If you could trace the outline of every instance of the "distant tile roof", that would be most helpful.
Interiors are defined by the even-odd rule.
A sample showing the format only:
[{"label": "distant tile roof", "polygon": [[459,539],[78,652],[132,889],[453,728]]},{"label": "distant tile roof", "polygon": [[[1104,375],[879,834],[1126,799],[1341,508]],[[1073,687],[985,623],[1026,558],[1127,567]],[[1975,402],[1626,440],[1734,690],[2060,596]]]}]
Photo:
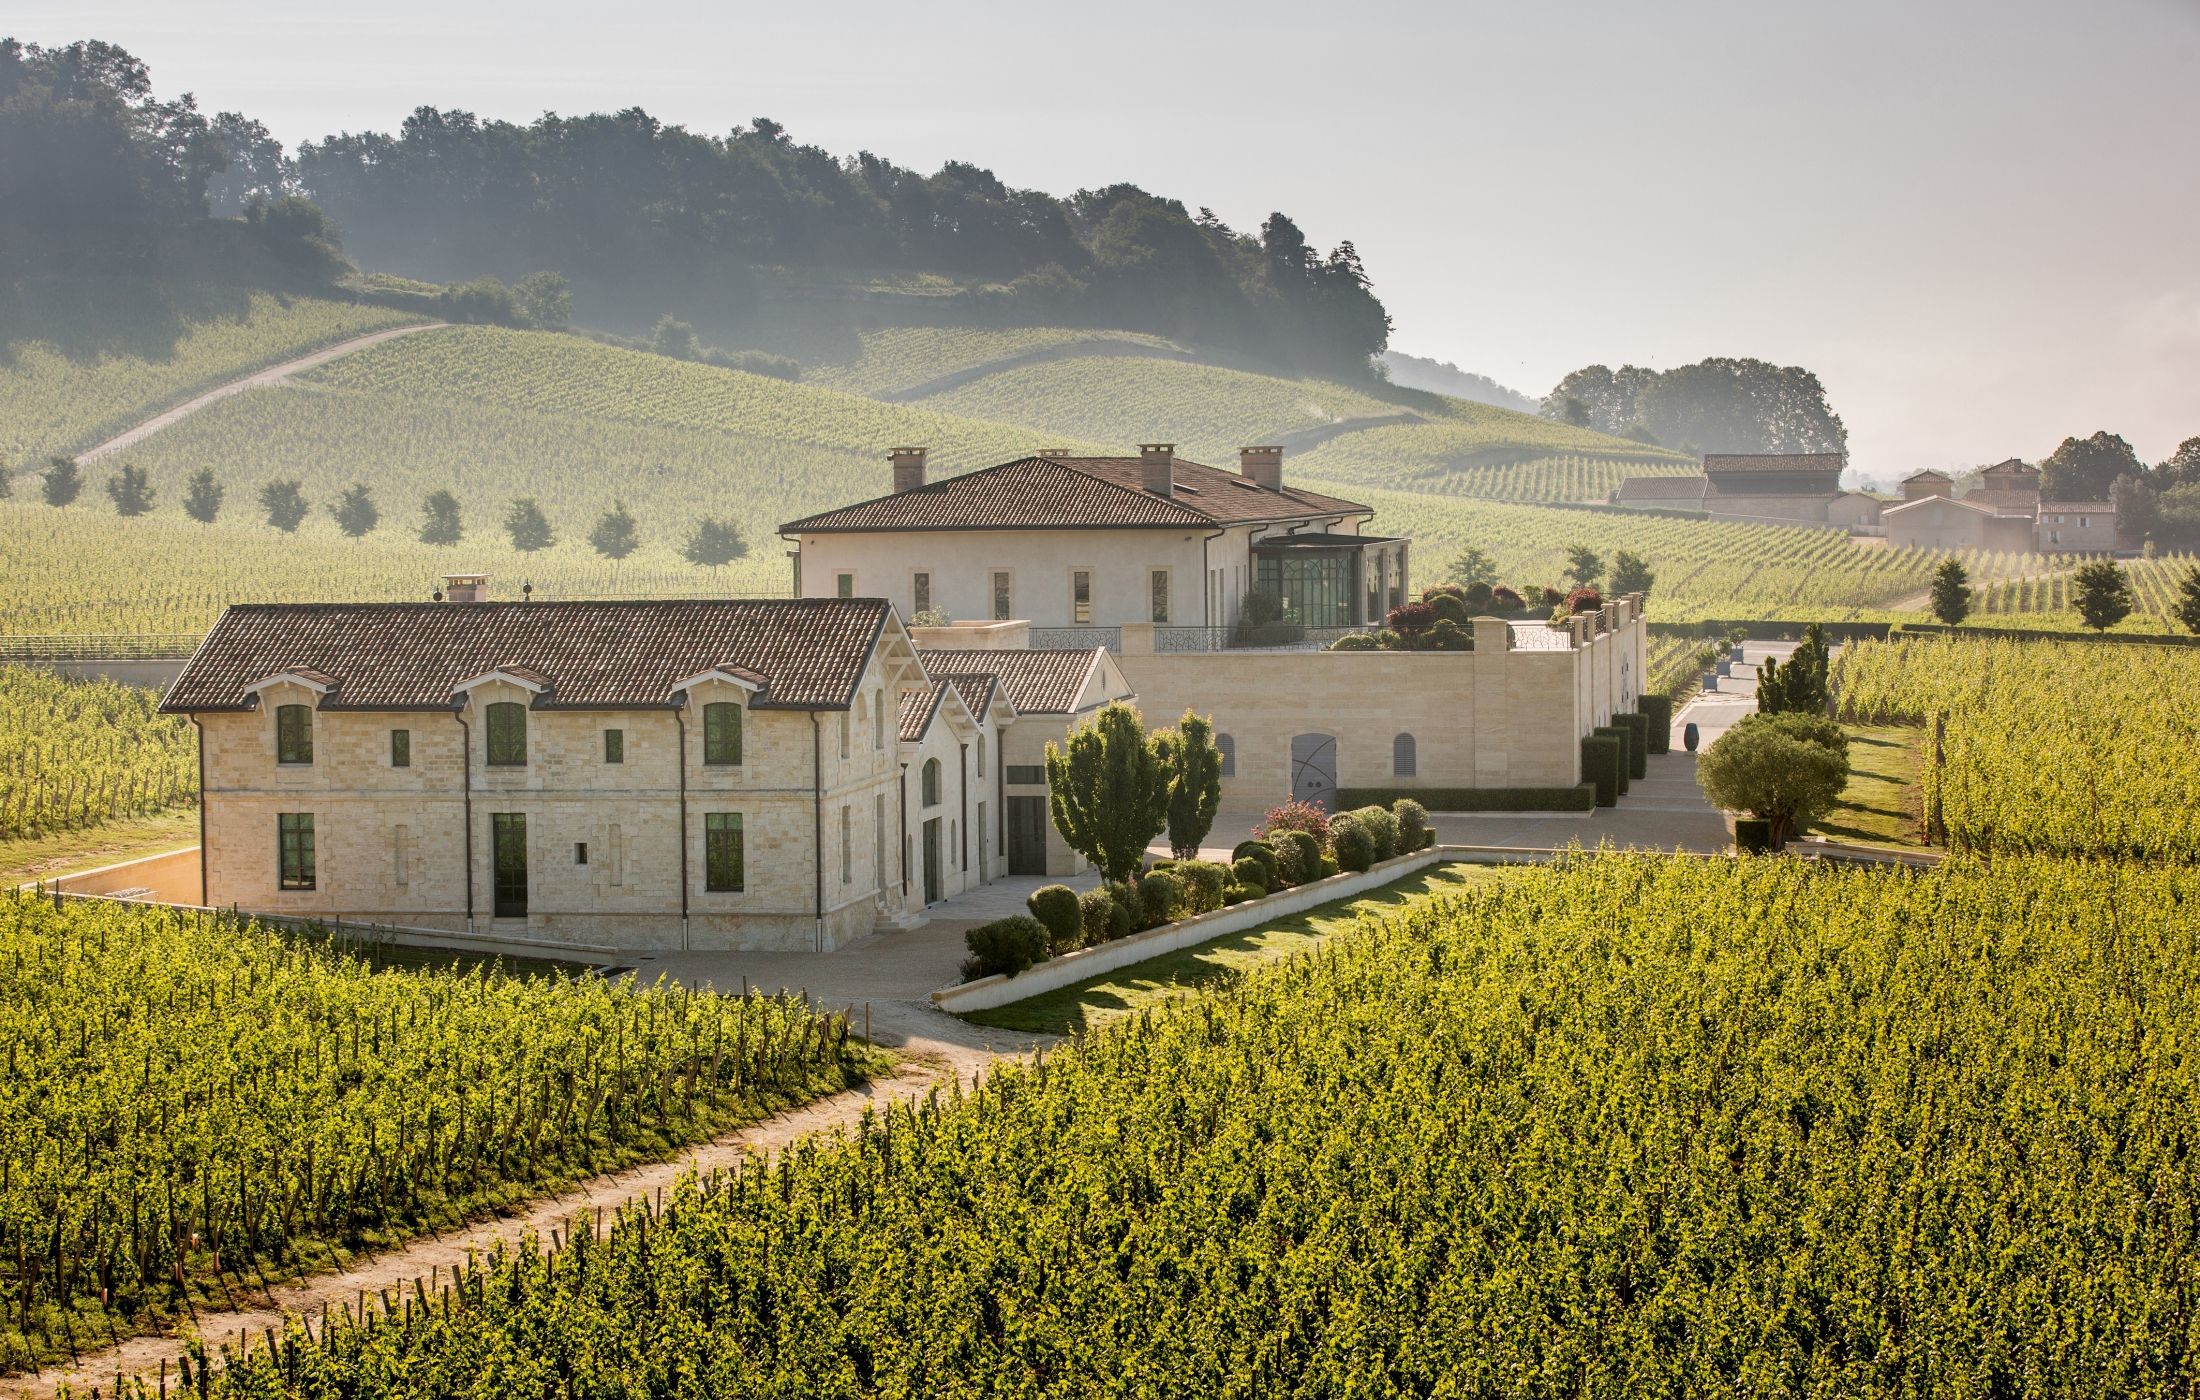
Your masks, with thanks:
[{"label": "distant tile roof", "polygon": [[2041,469],[2019,459],[2011,458],[1980,469],[1980,474],[1984,476],[1997,475],[2031,477],[2041,476]]},{"label": "distant tile roof", "polygon": [[1174,458],[1174,495],[1162,496],[1142,486],[1143,461],[1138,457],[1061,457],[1033,456],[788,522],[780,527],[781,534],[812,533],[1069,528],[1198,528],[1343,514],[1372,514],[1372,507],[1296,488],[1268,492],[1240,474]]},{"label": "distant tile roof", "polygon": [[1901,503],[1887,505],[1882,512],[1883,518],[1927,507],[1955,508],[1983,515],[1992,516],[1999,513],[1987,507],[1973,504],[1968,498],[1932,495]]},{"label": "distant tile roof", "polygon": [[917,655],[929,674],[941,676],[982,674],[997,678],[1002,691],[1020,713],[1072,714],[1102,651],[1098,648],[1069,650],[977,649],[955,650],[920,649]]},{"label": "distant tile roof", "polygon": [[2041,502],[2037,491],[1978,488],[1965,494],[1961,499],[1974,505],[2005,515],[2031,515]]},{"label": "distant tile roof", "polygon": [[1701,500],[1708,482],[1700,475],[1625,477],[1610,498],[1617,502],[1661,500]]},{"label": "distant tile roof", "polygon": [[1807,454],[1706,454],[1703,459],[1703,469],[1707,475],[1728,472],[1764,473],[1771,472],[1840,472],[1844,465],[1842,453],[1811,453]]},{"label": "distant tile roof", "polygon": [[1946,482],[1952,482],[1953,478],[1947,474],[1936,469],[1927,468],[1913,472],[1902,480],[1906,482],[1927,479],[1935,479]]},{"label": "distant tile roof", "polygon": [[939,679],[953,684],[974,717],[981,721],[985,720],[1000,686],[998,678],[989,674],[962,673],[958,674],[942,674]]},{"label": "distant tile roof", "polygon": [[941,679],[928,687],[905,691],[900,695],[899,714],[899,737],[902,742],[914,743],[922,740],[949,687],[949,683]]},{"label": "distant tile roof", "polygon": [[749,702],[756,708],[841,708],[848,705],[891,611],[887,602],[874,599],[790,599],[570,602],[237,604],[224,612],[171,689],[162,707],[170,713],[249,709],[248,688],[272,674],[308,668],[334,680],[322,709],[447,709],[458,684],[496,670],[541,676],[546,690],[533,701],[537,708],[650,708],[670,705],[676,683],[717,667],[757,676],[762,688]]}]

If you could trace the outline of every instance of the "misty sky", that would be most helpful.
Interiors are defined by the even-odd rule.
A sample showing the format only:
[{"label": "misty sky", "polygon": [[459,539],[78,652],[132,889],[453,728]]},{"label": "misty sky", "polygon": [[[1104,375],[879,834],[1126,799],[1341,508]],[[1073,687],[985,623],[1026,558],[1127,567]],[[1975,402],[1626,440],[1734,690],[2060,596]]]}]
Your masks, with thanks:
[{"label": "misty sky", "polygon": [[1122,180],[1203,205],[1245,230],[1280,207],[1322,244],[1355,239],[1397,324],[1392,342],[1540,395],[1566,370],[1596,360],[1667,366],[1714,354],[1749,355],[1816,368],[1850,429],[1853,465],[1870,475],[2047,453],[2064,435],[2119,430],[2152,462],[2200,430],[2200,0],[1857,0],[1817,5],[1741,0],[1590,4],[985,4],[469,3],[279,4],[266,0],[17,1],[0,28],[30,42],[111,39],[150,62],[159,92],[196,91],[205,110],[247,110],[290,145],[341,129],[388,129],[425,103],[512,119],[641,105],[662,119],[713,133],[762,114],[841,154],[863,147],[926,170],[957,157],[1055,193]]}]

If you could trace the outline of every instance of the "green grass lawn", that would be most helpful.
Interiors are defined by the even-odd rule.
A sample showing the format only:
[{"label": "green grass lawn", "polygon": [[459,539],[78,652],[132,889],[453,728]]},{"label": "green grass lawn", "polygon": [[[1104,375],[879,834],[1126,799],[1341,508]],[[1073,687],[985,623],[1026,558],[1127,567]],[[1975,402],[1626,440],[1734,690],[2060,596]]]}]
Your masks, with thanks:
[{"label": "green grass lawn", "polygon": [[1411,903],[1501,878],[1506,867],[1456,864],[1434,867],[1354,898],[1333,901],[1298,915],[1089,978],[1065,988],[994,1009],[966,1014],[964,1020],[1002,1030],[1068,1035],[1087,1030],[1206,985],[1306,951],[1365,917],[1387,914]]},{"label": "green grass lawn", "polygon": [[1851,772],[1838,807],[1811,830],[1830,839],[1876,845],[1915,848],[1924,846],[1918,779],[1922,729],[1912,726],[1847,725]]}]

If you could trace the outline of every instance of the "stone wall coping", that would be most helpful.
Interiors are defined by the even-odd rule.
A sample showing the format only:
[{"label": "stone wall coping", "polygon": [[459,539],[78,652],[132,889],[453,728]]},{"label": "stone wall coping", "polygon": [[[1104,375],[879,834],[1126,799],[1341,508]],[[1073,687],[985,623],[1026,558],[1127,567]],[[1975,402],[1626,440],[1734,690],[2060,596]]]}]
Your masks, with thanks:
[{"label": "stone wall coping", "polygon": [[1011,978],[1000,974],[934,991],[930,999],[936,1008],[952,1013],[992,1009],[1065,987],[1092,977],[1377,888],[1434,865],[1450,863],[1506,864],[1547,862],[1561,854],[1561,848],[1439,845],[1373,865],[1367,872],[1344,873],[1053,958]]}]

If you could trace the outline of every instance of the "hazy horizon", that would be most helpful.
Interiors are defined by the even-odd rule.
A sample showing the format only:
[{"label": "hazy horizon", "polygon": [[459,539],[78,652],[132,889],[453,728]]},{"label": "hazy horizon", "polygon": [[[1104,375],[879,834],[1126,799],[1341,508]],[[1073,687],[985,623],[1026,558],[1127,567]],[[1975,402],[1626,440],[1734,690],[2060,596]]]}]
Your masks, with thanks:
[{"label": "hazy horizon", "polygon": [[1800,11],[1686,0],[1663,8],[1364,5],[1337,31],[1312,7],[1116,7],[1104,24],[988,3],[918,11],[870,4],[757,17],[685,3],[632,12],[611,32],[569,0],[523,7],[384,4],[369,19],[235,0],[193,5],[192,17],[144,3],[22,4],[0,28],[30,43],[106,38],[146,60],[162,97],[193,91],[206,111],[239,109],[265,122],[287,148],[343,130],[391,130],[424,103],[511,120],[641,105],[663,121],[717,133],[762,115],[841,155],[865,148],[927,171],[956,158],[1055,194],[1127,180],[1254,230],[1272,208],[1289,212],[1322,247],[1354,239],[1396,324],[1391,343],[1539,396],[1567,371],[1593,361],[1666,367],[1711,355],[1749,355],[1817,370],[1849,428],[1852,464],[1867,476],[2044,454],[2065,436],[2119,431],[2153,462],[2200,424],[2200,5],[2186,0],[2105,0],[2081,13],[2038,0]]}]

